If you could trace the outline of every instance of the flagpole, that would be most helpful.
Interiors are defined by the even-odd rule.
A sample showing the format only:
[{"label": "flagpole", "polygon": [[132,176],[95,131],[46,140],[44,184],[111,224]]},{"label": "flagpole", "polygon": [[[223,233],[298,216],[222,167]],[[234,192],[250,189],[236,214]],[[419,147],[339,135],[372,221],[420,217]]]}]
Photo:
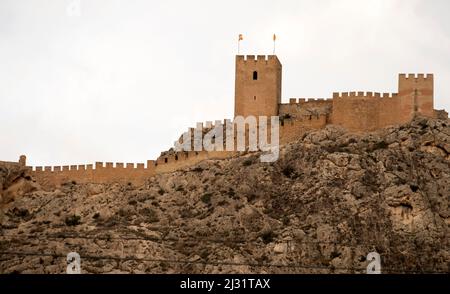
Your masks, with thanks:
[{"label": "flagpole", "polygon": [[240,41],[244,39],[243,38],[242,34],[239,34],[238,39],[238,56],[240,53]]},{"label": "flagpole", "polygon": [[274,33],[273,38],[273,55],[275,55],[276,43],[276,36]]}]

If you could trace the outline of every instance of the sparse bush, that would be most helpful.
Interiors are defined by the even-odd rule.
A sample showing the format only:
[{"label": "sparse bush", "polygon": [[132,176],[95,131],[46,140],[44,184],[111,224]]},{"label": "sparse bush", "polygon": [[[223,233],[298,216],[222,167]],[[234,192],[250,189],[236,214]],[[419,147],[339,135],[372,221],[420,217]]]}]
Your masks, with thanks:
[{"label": "sparse bush", "polygon": [[283,175],[284,175],[289,178],[295,178],[296,173],[295,172],[294,168],[290,165],[287,165],[283,167],[282,170]]},{"label": "sparse bush", "polygon": [[249,158],[249,159],[244,160],[242,164],[244,165],[242,166],[249,166],[253,164],[253,160]]},{"label": "sparse bush", "polygon": [[160,188],[158,191],[158,194],[162,195],[166,193],[165,192],[164,189]]},{"label": "sparse bush", "polygon": [[224,200],[220,201],[217,205],[219,206],[223,206],[229,204],[228,201]]},{"label": "sparse bush", "polygon": [[18,217],[25,219],[31,219],[31,218],[30,214],[28,210],[24,208],[20,208],[14,207],[14,209],[12,211],[13,214]]},{"label": "sparse bush", "polygon": [[209,204],[211,201],[212,193],[206,193],[201,197],[201,201],[206,204]]},{"label": "sparse bush", "polygon": [[66,225],[69,226],[76,226],[80,224],[81,222],[81,217],[78,215],[73,214],[73,215],[66,217],[65,222]]},{"label": "sparse bush", "polygon": [[272,230],[268,230],[268,231],[263,232],[260,237],[261,237],[264,243],[267,244],[273,241],[276,236]]},{"label": "sparse bush", "polygon": [[235,199],[236,194],[234,190],[232,190],[234,189],[230,187],[227,193],[230,198]]},{"label": "sparse bush", "polygon": [[379,142],[378,142],[374,145],[373,150],[384,149],[388,148],[389,144],[387,143],[383,140]]},{"label": "sparse bush", "polygon": [[331,251],[330,258],[333,259],[334,259],[342,255],[340,252],[334,251],[332,253]]},{"label": "sparse bush", "polygon": [[128,214],[126,210],[122,208],[120,208],[118,212],[118,215],[122,217],[128,216],[126,215]]},{"label": "sparse bush", "polygon": [[411,183],[410,188],[413,192],[417,192],[419,190],[419,186],[416,185],[416,184],[412,184]]}]

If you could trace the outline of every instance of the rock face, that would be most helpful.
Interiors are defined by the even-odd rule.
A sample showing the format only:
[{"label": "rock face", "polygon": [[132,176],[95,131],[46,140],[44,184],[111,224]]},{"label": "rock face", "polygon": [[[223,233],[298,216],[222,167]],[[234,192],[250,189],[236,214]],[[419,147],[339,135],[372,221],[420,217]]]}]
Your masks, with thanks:
[{"label": "rock face", "polygon": [[23,166],[18,164],[4,163],[0,163],[0,204],[7,203],[13,201],[16,197],[24,195],[24,194],[35,190],[39,188],[32,180],[29,174],[29,170]]},{"label": "rock face", "polygon": [[[152,178],[143,186],[120,185],[68,184],[58,190],[46,192],[33,185],[29,178],[19,177],[20,181],[33,188],[15,194],[2,204],[0,248],[0,273],[62,273],[66,271],[66,255],[73,251],[80,253],[82,273],[365,273],[368,263],[366,255],[374,251],[381,255],[382,272],[404,273],[415,272],[449,272],[450,252],[448,229],[450,224],[449,198],[450,194],[450,121],[417,118],[410,124],[361,135],[348,133],[330,125],[324,130],[309,132],[300,140],[282,148],[279,161],[271,164],[261,163],[257,152],[226,160],[205,161],[193,167]],[[2,172],[0,178],[4,190],[11,186],[11,180]]]}]

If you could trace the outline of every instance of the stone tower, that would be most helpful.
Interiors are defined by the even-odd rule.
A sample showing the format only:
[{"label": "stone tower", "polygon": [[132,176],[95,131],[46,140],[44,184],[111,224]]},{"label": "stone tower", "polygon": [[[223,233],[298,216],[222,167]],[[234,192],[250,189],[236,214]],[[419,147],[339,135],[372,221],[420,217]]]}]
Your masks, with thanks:
[{"label": "stone tower", "polygon": [[417,113],[429,117],[434,117],[434,107],[433,103],[434,97],[434,79],[432,74],[423,75],[425,74],[399,74],[399,94],[401,101],[401,111],[400,113],[404,121],[410,121],[413,116]]},{"label": "stone tower", "polygon": [[259,116],[274,116],[278,115],[278,106],[281,102],[281,86],[282,66],[276,55],[269,55],[267,58],[263,55],[258,55],[256,59],[254,55],[248,55],[246,59],[243,55],[236,55],[236,62],[235,87],[235,116],[242,116],[246,117],[250,115]]}]

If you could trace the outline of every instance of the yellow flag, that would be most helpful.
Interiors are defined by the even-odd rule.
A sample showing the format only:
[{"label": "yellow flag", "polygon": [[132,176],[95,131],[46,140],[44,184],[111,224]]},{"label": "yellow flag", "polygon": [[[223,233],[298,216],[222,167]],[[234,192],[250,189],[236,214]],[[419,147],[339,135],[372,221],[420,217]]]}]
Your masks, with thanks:
[{"label": "yellow flag", "polygon": [[239,40],[238,38],[239,41],[243,40],[243,35],[241,34],[239,34]]},{"label": "yellow flag", "polygon": [[273,34],[273,41],[277,40],[276,39],[276,34]]}]

